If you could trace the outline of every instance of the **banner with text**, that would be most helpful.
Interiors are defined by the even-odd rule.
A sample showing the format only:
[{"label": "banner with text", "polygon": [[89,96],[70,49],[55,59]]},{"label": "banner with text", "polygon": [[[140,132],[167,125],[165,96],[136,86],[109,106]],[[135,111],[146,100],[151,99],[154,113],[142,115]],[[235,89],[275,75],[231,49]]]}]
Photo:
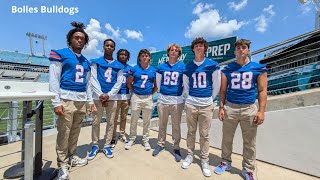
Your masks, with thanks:
[{"label": "banner with text", "polygon": [[[236,41],[237,37],[229,37],[231,38],[222,39],[214,41],[208,42],[208,49],[206,53],[205,52],[206,57],[207,57],[219,63],[235,58],[234,51],[234,45]],[[156,67],[160,64],[164,62],[168,61],[167,51],[160,51],[158,52],[151,53],[151,61],[152,59],[151,66]],[[178,60],[183,62],[186,64],[194,60],[194,54],[191,49],[191,46],[186,46],[182,47],[182,53]]]}]

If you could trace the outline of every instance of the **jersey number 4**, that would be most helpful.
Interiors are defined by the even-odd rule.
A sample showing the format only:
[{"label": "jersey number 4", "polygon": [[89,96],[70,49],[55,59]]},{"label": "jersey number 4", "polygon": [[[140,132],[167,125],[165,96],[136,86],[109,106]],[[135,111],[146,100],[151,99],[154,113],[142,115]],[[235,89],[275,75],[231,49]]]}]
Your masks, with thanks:
[{"label": "jersey number 4", "polygon": [[111,82],[112,78],[112,68],[108,68],[105,72],[104,75],[106,79],[106,82]]},{"label": "jersey number 4", "polygon": [[245,73],[240,74],[242,73],[231,73],[231,88],[234,89],[250,89],[252,87],[252,83],[253,73],[251,72],[243,72]]}]

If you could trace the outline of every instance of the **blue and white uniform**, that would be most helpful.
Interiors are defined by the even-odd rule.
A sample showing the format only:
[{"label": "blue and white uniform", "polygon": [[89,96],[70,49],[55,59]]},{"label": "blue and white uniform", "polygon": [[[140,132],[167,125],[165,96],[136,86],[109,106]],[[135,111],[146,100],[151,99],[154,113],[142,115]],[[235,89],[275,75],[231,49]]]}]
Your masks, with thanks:
[{"label": "blue and white uniform", "polygon": [[90,96],[87,95],[88,78],[90,75],[90,62],[81,54],[75,54],[72,50],[68,48],[56,50],[51,50],[49,59],[50,63],[49,69],[50,73],[49,84],[49,88],[51,92],[56,93],[56,97],[52,101],[54,107],[61,106],[60,98],[69,100],[78,101],[87,101],[91,102]]},{"label": "blue and white uniform", "polygon": [[129,71],[129,74],[133,76],[133,92],[138,95],[152,95],[152,91],[154,87],[154,81],[156,77],[156,70],[154,67],[150,66],[146,69],[143,69],[139,64],[135,66]]},{"label": "blue and white uniform", "polygon": [[251,61],[244,66],[240,66],[238,63],[234,62],[231,63],[222,70],[222,72],[227,78],[228,85],[227,89],[226,100],[232,103],[237,104],[254,104],[257,98],[257,80],[259,75],[265,72],[267,72],[267,69],[265,65],[256,63]]},{"label": "blue and white uniform", "polygon": [[164,104],[180,104],[184,102],[184,99],[182,95],[183,91],[183,73],[185,69],[186,65],[182,62],[179,61],[174,64],[169,64],[169,62],[166,62],[159,65],[157,71],[156,76],[157,86],[159,90],[160,93],[158,97],[158,102]]},{"label": "blue and white uniform", "polygon": [[220,90],[221,76],[218,63],[210,59],[207,58],[200,62],[193,61],[188,64],[184,73],[183,81],[184,87],[184,92],[187,96],[186,103],[191,104],[197,106],[204,106],[213,105],[213,100]]},{"label": "blue and white uniform", "polygon": [[130,69],[132,69],[132,67],[128,65],[125,65],[123,71],[123,81],[119,91],[118,94],[115,95],[115,99],[118,100],[126,100],[130,99],[130,91],[126,83],[128,78]]},{"label": "blue and white uniform", "polygon": [[103,57],[101,57],[96,59],[92,59],[91,81],[93,92],[93,99],[98,100],[101,94],[108,94],[110,100],[115,100],[115,96],[119,91],[121,87],[123,80],[123,70],[124,66],[119,61],[115,60],[107,60]]}]

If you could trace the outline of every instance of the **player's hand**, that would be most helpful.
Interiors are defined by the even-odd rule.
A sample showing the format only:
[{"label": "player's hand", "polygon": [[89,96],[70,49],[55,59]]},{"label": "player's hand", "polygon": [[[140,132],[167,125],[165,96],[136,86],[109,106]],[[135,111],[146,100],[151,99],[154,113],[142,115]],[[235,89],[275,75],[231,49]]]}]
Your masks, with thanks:
[{"label": "player's hand", "polygon": [[109,95],[107,94],[102,94],[102,96],[101,94],[99,98],[101,102],[107,102],[109,99]]},{"label": "player's hand", "polygon": [[224,121],[225,119],[225,112],[223,108],[219,108],[218,117],[220,121]]},{"label": "player's hand", "polygon": [[64,116],[64,109],[62,105],[55,107],[54,110],[55,114],[59,116]]},{"label": "player's hand", "polygon": [[87,114],[92,114],[94,110],[94,104],[89,104],[89,113]]},{"label": "player's hand", "polygon": [[254,118],[254,123],[257,125],[261,125],[264,121],[264,112],[257,112],[257,113]]}]

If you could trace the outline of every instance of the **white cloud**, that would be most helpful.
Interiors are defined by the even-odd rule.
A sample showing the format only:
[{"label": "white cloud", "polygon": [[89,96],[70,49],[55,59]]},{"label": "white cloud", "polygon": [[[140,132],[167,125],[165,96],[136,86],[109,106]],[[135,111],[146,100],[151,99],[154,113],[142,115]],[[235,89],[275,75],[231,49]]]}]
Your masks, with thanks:
[{"label": "white cloud", "polygon": [[91,41],[91,39],[96,39],[101,41],[105,41],[104,40],[111,37],[106,34],[101,32],[100,22],[94,19],[90,19],[90,21],[85,30],[88,35],[89,35]]},{"label": "white cloud", "polygon": [[[127,38],[134,39],[140,41],[142,41],[143,37],[142,33],[139,31],[135,31],[125,30],[125,32],[120,32],[122,31],[118,28],[114,29],[110,23],[106,23],[104,27],[106,29],[102,29],[99,21],[95,19],[90,19],[89,23],[86,28],[85,30],[88,35],[90,39],[88,46],[83,50],[83,54],[84,53],[91,56],[99,56],[103,54],[103,52],[99,49],[102,49],[102,43],[103,43],[105,39],[111,38],[121,43],[127,43],[127,39],[126,39],[120,35],[124,33],[129,37]],[[103,30],[107,32],[107,33],[102,32]]]},{"label": "white cloud", "polygon": [[237,11],[241,10],[241,9],[245,8],[248,2],[248,0],[242,0],[237,4],[234,2],[228,2],[228,4],[229,8],[234,10]]},{"label": "white cloud", "polygon": [[274,5],[270,5],[262,10],[264,11],[262,12],[265,12],[269,14],[270,16],[274,16],[275,14],[275,12],[273,10]]},{"label": "white cloud", "polygon": [[120,40],[122,42],[126,43],[127,41],[126,39],[122,38],[120,32],[119,28],[117,28],[117,30],[114,29],[111,24],[107,23],[106,22],[105,27],[108,31],[112,33],[112,34],[111,36],[115,39]]},{"label": "white cloud", "polygon": [[99,41],[97,39],[93,39],[89,41],[88,45],[83,51],[84,54],[92,56],[99,56],[103,55],[103,52],[102,51],[98,49]]},{"label": "white cloud", "polygon": [[267,30],[268,25],[266,17],[263,15],[258,16],[260,17],[255,18],[255,21],[257,21],[256,27],[256,31],[263,33]]},{"label": "white cloud", "polygon": [[191,22],[190,23],[189,27],[187,27],[187,32],[185,33],[185,37],[190,38],[199,37],[197,36],[210,37],[225,37],[231,34],[235,31],[239,30],[242,26],[246,24],[245,22],[241,21],[239,22],[235,19],[227,21],[227,19],[223,17],[220,16],[218,11],[216,9],[212,9],[213,6],[210,4],[205,4],[199,3],[193,10],[193,14],[197,15],[198,19]]},{"label": "white cloud", "polygon": [[206,4],[198,3],[200,4],[196,4],[198,5],[194,8],[192,13],[195,14],[201,14],[203,11],[210,10],[214,7],[213,6],[212,4]]},{"label": "white cloud", "polygon": [[127,38],[132,39],[138,40],[139,41],[143,41],[143,33],[142,35],[141,31],[129,30],[127,29],[123,32],[126,34]]},{"label": "white cloud", "polygon": [[268,7],[264,8],[262,14],[253,20],[256,21],[255,27],[258,32],[262,33],[266,32],[269,25],[272,21],[272,17],[276,14],[273,9],[274,5],[269,5]]}]

